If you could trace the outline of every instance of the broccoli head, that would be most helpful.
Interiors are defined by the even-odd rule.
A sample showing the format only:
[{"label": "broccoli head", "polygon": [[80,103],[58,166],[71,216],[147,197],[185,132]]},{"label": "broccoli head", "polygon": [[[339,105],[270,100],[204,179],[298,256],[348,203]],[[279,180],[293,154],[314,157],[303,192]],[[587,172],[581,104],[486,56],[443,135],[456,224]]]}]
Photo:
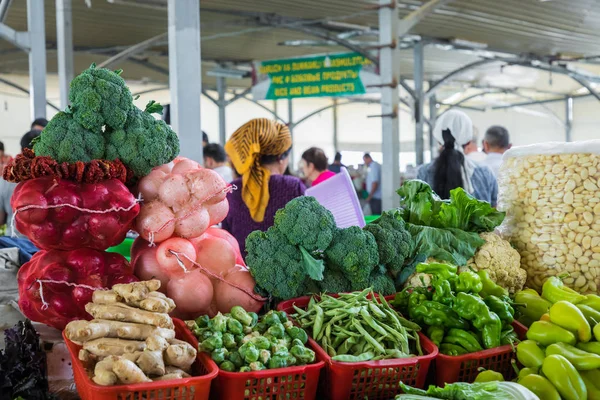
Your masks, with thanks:
[{"label": "broccoli head", "polygon": [[71,114],[64,112],[59,112],[49,122],[34,145],[34,151],[37,156],[47,156],[52,158],[59,163],[66,162],[72,163],[77,161],[88,162],[95,159],[103,159],[105,154],[105,140],[101,132],[90,131],[86,129],[75,120]]},{"label": "broccoli head", "polygon": [[372,233],[361,229],[357,226],[350,226],[352,227],[337,230],[330,246],[325,252],[327,261],[337,268],[350,280],[353,287],[360,286],[364,288],[368,287],[369,277],[375,266],[379,265],[379,258],[377,244]]},{"label": "broccoli head", "polygon": [[175,132],[163,121],[154,118],[151,113],[163,110],[160,106],[151,101],[143,112],[134,106],[130,111],[125,126],[120,129],[107,129],[106,135],[106,158],[110,160],[119,159],[127,166],[132,169],[135,175],[139,177],[147,175],[154,167],[165,164],[173,160],[179,153],[179,141]]},{"label": "broccoli head", "polygon": [[405,262],[411,255],[413,246],[412,243],[412,237],[409,232],[405,229],[404,221],[396,218],[392,212],[384,212],[381,217],[372,223],[363,228],[373,234],[377,243],[379,255],[380,263],[384,264],[387,269],[394,274],[400,272]]},{"label": "broccoli head", "polygon": [[104,125],[114,129],[121,129],[125,124],[130,110],[134,108],[132,95],[124,80],[120,75],[121,71],[113,71],[103,68],[98,68],[93,63],[89,68],[73,79],[70,85],[69,99],[75,120],[88,129],[100,133]]},{"label": "broccoli head", "polygon": [[[381,274],[375,271],[370,277],[369,281],[369,285],[375,293],[381,294],[385,296],[390,295],[396,293],[395,285],[393,279],[389,276],[385,274]],[[354,289],[359,290],[365,289],[363,288]]]},{"label": "broccoli head", "polygon": [[330,265],[328,265],[324,273],[324,279],[320,282],[318,282],[319,286],[321,292],[336,293],[348,292],[352,290],[350,281],[346,278],[342,272]]},{"label": "broccoli head", "polygon": [[315,259],[303,249],[290,243],[284,234],[275,227],[270,227],[267,232],[255,231],[246,238],[246,248],[247,252],[246,263],[259,288],[267,292],[273,297],[284,300],[300,296],[311,286],[307,282],[308,278],[319,280],[323,279],[323,272],[324,268],[323,261]]},{"label": "broccoli head", "polygon": [[280,231],[284,233],[290,243],[296,245],[301,246],[310,252],[323,251],[329,247],[336,229],[336,224],[332,213],[324,207],[313,197],[306,196],[302,196],[288,202],[286,206],[276,212],[274,219],[274,224]]}]

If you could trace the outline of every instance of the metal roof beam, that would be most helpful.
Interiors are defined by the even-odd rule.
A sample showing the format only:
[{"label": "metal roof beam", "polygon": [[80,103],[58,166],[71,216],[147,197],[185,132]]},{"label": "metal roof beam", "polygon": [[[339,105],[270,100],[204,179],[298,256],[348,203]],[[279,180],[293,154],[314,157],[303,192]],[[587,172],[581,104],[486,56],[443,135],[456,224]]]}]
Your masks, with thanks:
[{"label": "metal roof beam", "polygon": [[405,17],[400,19],[398,27],[398,36],[403,36],[406,34],[415,26],[427,16],[434,12],[437,9],[447,4],[453,0],[431,0],[424,4],[417,9],[412,12]]},{"label": "metal roof beam", "polygon": [[5,20],[9,9],[12,3],[12,0],[0,0],[0,23],[3,23]]},{"label": "metal roof beam", "polygon": [[0,23],[0,38],[5,40],[25,51],[29,52],[31,48],[30,40],[30,36],[29,32],[23,32],[17,31],[3,23]]},{"label": "metal roof beam", "polygon": [[[0,78],[0,83],[2,83],[15,89],[19,90],[19,91],[28,94],[26,95],[30,95],[30,91],[27,89],[13,82],[8,80],[1,77]],[[59,107],[47,100],[46,99],[46,104],[57,111],[61,111]]]},{"label": "metal roof beam", "polygon": [[468,70],[478,67],[478,66],[498,61],[499,60],[493,59],[483,59],[468,64],[460,68],[449,73],[437,81],[433,83],[425,94],[425,98],[429,97],[438,89],[440,85],[444,83],[453,77],[462,73]]},{"label": "metal roof beam", "polygon": [[162,43],[167,43],[168,36],[167,32],[161,34],[141,42],[135,45],[131,46],[124,50],[118,53],[101,63],[98,67],[108,68],[116,63],[121,62],[135,55],[140,53],[149,48],[153,47]]}]

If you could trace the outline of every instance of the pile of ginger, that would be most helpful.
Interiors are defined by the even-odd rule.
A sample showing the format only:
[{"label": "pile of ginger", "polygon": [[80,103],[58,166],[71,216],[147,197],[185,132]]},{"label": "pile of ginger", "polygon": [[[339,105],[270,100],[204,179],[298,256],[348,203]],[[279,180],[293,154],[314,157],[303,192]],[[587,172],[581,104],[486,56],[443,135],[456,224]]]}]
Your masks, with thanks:
[{"label": "pile of ginger", "polygon": [[65,329],[65,336],[73,342],[82,346],[79,357],[89,371],[93,371],[92,378],[96,384],[106,386],[157,381],[189,377],[197,352],[193,346],[186,342],[175,339],[174,324],[169,314],[175,307],[174,301],[157,291],[160,287],[159,279],[139,282],[114,285],[111,290],[96,290],[93,295],[93,302],[86,305],[85,309],[94,319],[90,321],[79,320],[70,322]]}]

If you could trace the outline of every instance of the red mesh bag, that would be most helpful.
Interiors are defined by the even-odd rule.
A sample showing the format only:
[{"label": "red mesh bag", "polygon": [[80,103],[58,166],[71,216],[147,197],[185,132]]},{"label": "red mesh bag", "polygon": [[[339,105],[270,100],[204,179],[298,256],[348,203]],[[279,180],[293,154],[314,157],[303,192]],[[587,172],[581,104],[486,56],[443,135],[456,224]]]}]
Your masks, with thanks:
[{"label": "red mesh bag", "polygon": [[116,179],[112,179],[93,184],[86,184],[46,177],[33,179],[19,183],[11,199],[11,205],[15,213],[14,222],[17,230],[28,237],[38,248],[45,249],[71,250],[84,247],[102,250],[122,242],[139,212],[140,207],[135,198],[122,182]]},{"label": "red mesh bag", "polygon": [[23,265],[18,272],[19,306],[24,315],[30,319],[53,327],[62,330],[68,322],[78,319],[91,319],[90,315],[85,311],[85,305],[92,300],[93,289],[109,288],[118,283],[127,283],[139,280],[133,274],[133,268],[124,257],[116,253],[109,253],[92,249],[78,249],[70,251],[49,250],[36,253],[31,260]]}]

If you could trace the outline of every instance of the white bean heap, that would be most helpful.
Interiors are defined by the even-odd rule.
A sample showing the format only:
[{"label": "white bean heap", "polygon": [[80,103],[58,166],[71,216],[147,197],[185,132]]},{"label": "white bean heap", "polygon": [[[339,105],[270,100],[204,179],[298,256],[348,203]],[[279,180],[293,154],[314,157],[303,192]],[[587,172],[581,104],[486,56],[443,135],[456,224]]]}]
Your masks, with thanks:
[{"label": "white bean heap", "polygon": [[502,227],[504,233],[521,254],[521,264],[528,274],[527,286],[540,290],[546,277],[566,273],[570,275],[563,280],[566,285],[582,293],[596,293],[600,285],[600,155],[579,153],[554,155],[546,154],[509,158],[504,161],[499,179],[500,193],[499,208],[507,212],[507,217]]}]

